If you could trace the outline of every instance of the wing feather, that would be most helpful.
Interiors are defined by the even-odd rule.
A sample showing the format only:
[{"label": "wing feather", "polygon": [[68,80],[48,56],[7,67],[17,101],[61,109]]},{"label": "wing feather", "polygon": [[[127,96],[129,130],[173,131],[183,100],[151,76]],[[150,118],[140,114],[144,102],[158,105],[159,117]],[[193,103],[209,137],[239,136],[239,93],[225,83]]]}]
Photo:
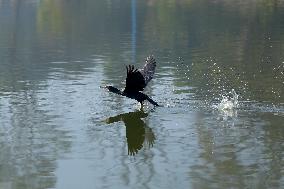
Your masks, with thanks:
[{"label": "wing feather", "polygon": [[136,69],[135,69],[133,65],[130,65],[126,67],[127,71],[126,84],[125,90],[128,91],[143,91],[146,85],[145,82],[143,75]]},{"label": "wing feather", "polygon": [[147,85],[154,76],[156,66],[156,62],[154,57],[151,55],[146,58],[146,62],[143,68],[139,70],[143,76],[145,81],[145,85]]}]

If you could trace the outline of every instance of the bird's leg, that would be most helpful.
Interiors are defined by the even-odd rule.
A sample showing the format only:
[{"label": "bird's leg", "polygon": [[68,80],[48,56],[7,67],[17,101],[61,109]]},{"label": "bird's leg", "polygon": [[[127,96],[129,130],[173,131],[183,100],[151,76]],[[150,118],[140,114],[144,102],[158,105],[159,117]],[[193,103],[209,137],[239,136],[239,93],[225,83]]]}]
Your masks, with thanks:
[{"label": "bird's leg", "polygon": [[143,102],[140,102],[140,109],[142,112],[143,108]]}]

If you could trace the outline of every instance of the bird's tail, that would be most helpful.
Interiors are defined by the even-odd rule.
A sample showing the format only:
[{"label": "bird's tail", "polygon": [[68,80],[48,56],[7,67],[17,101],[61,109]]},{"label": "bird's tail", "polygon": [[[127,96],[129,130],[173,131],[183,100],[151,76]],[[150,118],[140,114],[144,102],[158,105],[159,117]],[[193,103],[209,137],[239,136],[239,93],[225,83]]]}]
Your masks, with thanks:
[{"label": "bird's tail", "polygon": [[158,106],[160,105],[149,97],[147,95],[147,100],[152,104],[156,106]]}]

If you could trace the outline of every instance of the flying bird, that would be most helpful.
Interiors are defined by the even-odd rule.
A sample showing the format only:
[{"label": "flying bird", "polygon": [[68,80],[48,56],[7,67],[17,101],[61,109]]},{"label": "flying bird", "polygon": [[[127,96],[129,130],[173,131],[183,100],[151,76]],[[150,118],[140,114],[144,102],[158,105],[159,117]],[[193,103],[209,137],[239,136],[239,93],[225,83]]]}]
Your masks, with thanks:
[{"label": "flying bird", "polygon": [[126,81],[126,85],[123,91],[116,88],[112,86],[106,86],[105,88],[109,91],[116,94],[128,97],[129,98],[137,100],[141,105],[142,108],[143,104],[143,101],[147,100],[152,104],[159,107],[158,103],[153,100],[147,95],[143,93],[142,92],[147,85],[150,81],[153,78],[156,66],[156,62],[153,56],[148,56],[146,59],[146,63],[142,69],[137,69],[132,65],[130,65],[126,66],[127,74]]}]

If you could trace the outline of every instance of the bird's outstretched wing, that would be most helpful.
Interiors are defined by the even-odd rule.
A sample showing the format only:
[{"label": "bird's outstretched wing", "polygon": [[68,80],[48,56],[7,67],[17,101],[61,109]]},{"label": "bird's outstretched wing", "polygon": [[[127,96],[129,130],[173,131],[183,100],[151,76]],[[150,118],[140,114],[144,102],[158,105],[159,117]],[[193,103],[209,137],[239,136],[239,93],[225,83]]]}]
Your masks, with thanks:
[{"label": "bird's outstretched wing", "polygon": [[146,58],[146,62],[143,68],[138,70],[139,69],[135,69],[133,65],[126,66],[127,72],[126,85],[125,90],[128,91],[143,91],[149,81],[153,78],[155,70],[156,64],[156,62],[153,56],[150,56]]},{"label": "bird's outstretched wing", "polygon": [[153,78],[155,71],[156,66],[156,62],[153,56],[151,55],[146,58],[146,62],[143,68],[141,69],[139,69],[139,71],[143,76],[145,82],[145,86],[147,85],[149,81]]},{"label": "bird's outstretched wing", "polygon": [[140,71],[136,70],[133,65],[128,65],[130,66],[126,66],[127,72],[126,84],[125,91],[143,91],[146,85],[145,82],[144,78]]}]

